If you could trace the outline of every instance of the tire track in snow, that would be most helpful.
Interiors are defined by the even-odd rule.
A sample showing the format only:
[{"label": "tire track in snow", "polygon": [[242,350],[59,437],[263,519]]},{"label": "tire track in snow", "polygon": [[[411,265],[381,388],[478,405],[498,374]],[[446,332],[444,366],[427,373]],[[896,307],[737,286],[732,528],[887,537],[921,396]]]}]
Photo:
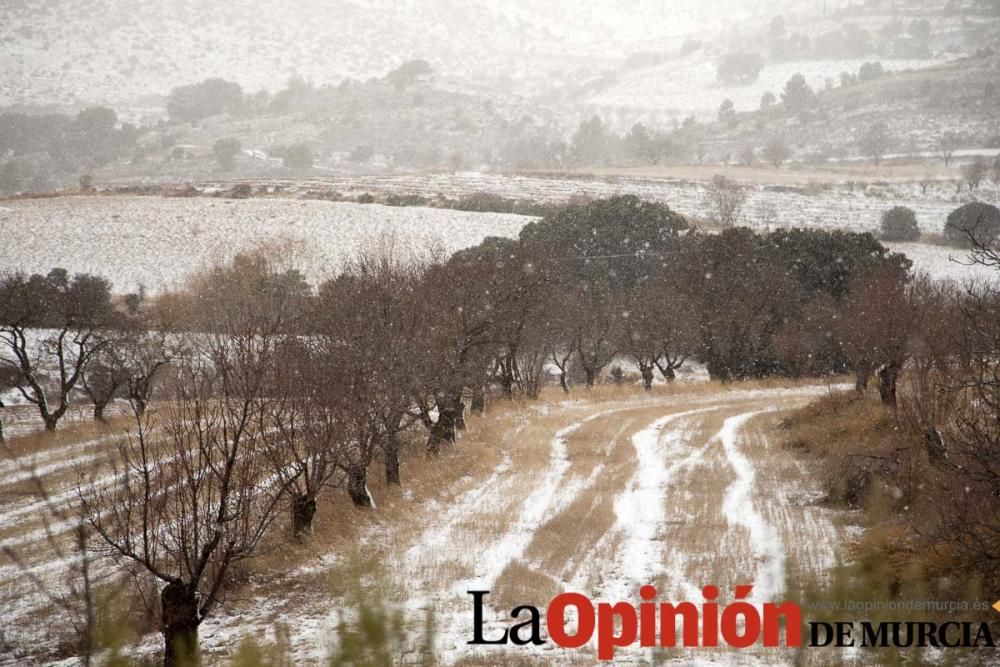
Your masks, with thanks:
[{"label": "tire track in snow", "polygon": [[[641,403],[599,411],[580,419],[557,431],[550,441],[549,464],[532,490],[515,508],[517,518],[504,535],[490,544],[476,544],[476,552],[463,554],[477,575],[456,581],[444,594],[430,595],[431,599],[436,599],[439,625],[435,641],[439,656],[446,665],[460,656],[468,638],[468,625],[467,590],[489,590],[507,567],[522,557],[540,527],[550,518],[566,507],[585,486],[586,479],[565,488],[559,488],[571,464],[568,449],[568,438],[585,425],[610,415],[650,407]],[[407,552],[407,561],[419,560],[419,554],[432,547],[437,541],[433,534],[419,542]],[[416,603],[420,609],[429,602],[426,598]],[[458,607],[453,606],[456,601],[461,602]]]},{"label": "tire track in snow", "polygon": [[[616,524],[610,536],[620,536],[621,542],[613,566],[604,568],[613,574],[602,587],[601,597],[618,601],[636,596],[639,587],[652,581],[661,574],[665,546],[662,540],[662,530],[665,523],[664,506],[668,487],[677,472],[701,456],[705,448],[699,448],[685,457],[668,464],[669,455],[689,441],[691,430],[679,427],[690,417],[715,411],[720,408],[714,406],[665,415],[632,436],[631,441],[636,453],[636,471],[626,487],[615,499]],[[665,431],[667,426],[679,422],[677,427]]]},{"label": "tire track in snow", "polygon": [[745,413],[726,419],[719,434],[727,462],[736,474],[736,479],[727,489],[723,499],[722,512],[728,524],[743,527],[748,531],[751,550],[757,562],[752,599],[762,602],[773,600],[785,590],[785,570],[786,554],[784,545],[777,527],[769,523],[755,507],[754,498],[755,471],[753,465],[738,447],[739,431],[753,417],[777,409],[769,408]]}]

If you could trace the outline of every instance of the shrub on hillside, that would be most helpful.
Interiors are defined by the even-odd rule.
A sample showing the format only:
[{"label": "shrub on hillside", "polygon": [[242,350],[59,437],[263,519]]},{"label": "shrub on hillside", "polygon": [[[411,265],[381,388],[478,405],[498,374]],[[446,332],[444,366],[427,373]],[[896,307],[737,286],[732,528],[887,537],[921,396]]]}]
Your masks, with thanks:
[{"label": "shrub on hillside", "polygon": [[284,156],[284,163],[286,167],[296,170],[304,170],[312,168],[315,160],[314,154],[311,147],[307,144],[303,143],[299,143],[289,146]]},{"label": "shrub on hillside", "polygon": [[960,207],[951,212],[946,221],[944,232],[945,237],[951,242],[968,248],[974,244],[985,246],[990,246],[1000,241],[1000,210],[995,206],[979,202],[971,202]]},{"label": "shrub on hillside", "polygon": [[196,84],[179,86],[172,90],[167,101],[167,111],[172,121],[196,121],[222,113],[236,114],[242,111],[244,103],[243,91],[238,84],[217,78],[211,78]]},{"label": "shrub on hillside", "polygon": [[215,142],[212,149],[214,157],[221,168],[228,171],[234,168],[237,155],[241,152],[242,148],[239,140],[232,137],[219,139]]},{"label": "shrub on hillside", "polygon": [[901,206],[896,206],[884,212],[881,218],[881,240],[886,241],[917,241],[920,237],[920,232],[915,213],[912,209]]},{"label": "shrub on hillside", "polygon": [[425,197],[418,194],[394,194],[387,195],[385,205],[402,207],[411,206],[428,206],[429,200]]}]

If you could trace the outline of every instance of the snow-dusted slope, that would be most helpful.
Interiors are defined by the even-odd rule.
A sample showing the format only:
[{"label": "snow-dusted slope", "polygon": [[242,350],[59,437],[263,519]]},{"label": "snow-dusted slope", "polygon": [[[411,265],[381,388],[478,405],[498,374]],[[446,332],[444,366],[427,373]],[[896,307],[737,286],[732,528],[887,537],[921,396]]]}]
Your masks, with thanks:
[{"label": "snow-dusted slope", "polygon": [[139,4],[130,0],[96,0],[84,4],[67,0],[14,0],[0,3],[0,34],[4,65],[0,85],[0,105],[12,103],[132,102],[140,97],[213,76],[233,79],[252,90],[280,85],[295,71],[319,83],[337,83],[341,78],[380,75],[408,58],[427,58],[447,73],[478,77],[540,80],[550,72],[619,58],[626,52],[652,46],[674,50],[678,37],[711,20],[721,28],[754,15],[768,15],[787,3],[742,2],[711,0],[697,3],[649,0],[500,0],[306,0],[266,3],[255,0],[153,0]]},{"label": "snow-dusted slope", "polygon": [[[779,97],[785,84],[794,74],[801,73],[812,88],[822,91],[828,79],[839,85],[839,74],[843,72],[856,73],[864,62],[876,59],[790,61],[766,65],[761,71],[759,78],[746,85],[720,83],[717,77],[717,62],[699,52],[678,61],[636,71],[625,76],[613,86],[590,97],[586,102],[599,108],[622,107],[638,110],[667,111],[704,118],[714,118],[723,100],[732,100],[737,111],[750,111],[759,109],[762,95],[768,91]],[[898,71],[928,67],[940,63],[942,59],[906,60],[879,59],[886,71]]]}]

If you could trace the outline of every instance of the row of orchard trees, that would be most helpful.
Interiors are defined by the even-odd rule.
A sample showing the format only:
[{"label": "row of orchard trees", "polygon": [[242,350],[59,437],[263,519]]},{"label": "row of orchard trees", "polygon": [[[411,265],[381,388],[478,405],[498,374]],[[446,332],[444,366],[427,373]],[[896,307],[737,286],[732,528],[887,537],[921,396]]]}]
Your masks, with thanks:
[{"label": "row of orchard trees", "polygon": [[137,294],[127,296],[122,307],[117,307],[112,298],[110,285],[105,279],[85,274],[71,276],[63,269],[53,269],[47,275],[14,273],[3,276],[0,285],[0,389],[15,388],[23,400],[37,407],[47,430],[54,431],[68,409],[74,394],[82,392],[93,402],[95,419],[103,419],[106,406],[117,396],[126,396],[141,413],[151,399],[154,375],[174,354],[160,327],[149,327],[149,321],[138,312],[141,296]]},{"label": "row of orchard trees", "polygon": [[237,563],[255,554],[279,518],[289,514],[292,535],[306,537],[327,488],[343,486],[356,506],[375,507],[367,485],[369,469],[380,460],[388,484],[401,483],[401,443],[422,431],[431,456],[464,428],[466,405],[482,411],[487,395],[537,397],[550,368],[567,392],[573,368],[592,386],[615,357],[629,357],[649,390],[657,371],[668,379],[686,358],[703,362],[712,376],[723,381],[775,374],[796,375],[854,371],[860,389],[875,375],[886,404],[895,406],[897,380],[913,356],[915,333],[935,307],[911,276],[907,259],[889,252],[868,235],[788,229],[763,235],[735,228],[716,235],[700,233],[667,206],[624,195],[565,208],[524,228],[518,239],[491,238],[446,258],[405,259],[388,244],[360,254],[335,277],[312,289],[299,272],[258,252],[200,274],[182,291],[145,301],[133,296],[116,305],[106,282],[89,276],[11,274],[0,281],[0,350],[11,380],[54,430],[74,390],[85,386],[95,404],[122,395],[134,406],[136,424],[106,468],[81,484],[79,494],[87,527],[129,572],[137,570],[159,584],[159,611],[167,665],[197,650],[198,626],[218,604]]}]

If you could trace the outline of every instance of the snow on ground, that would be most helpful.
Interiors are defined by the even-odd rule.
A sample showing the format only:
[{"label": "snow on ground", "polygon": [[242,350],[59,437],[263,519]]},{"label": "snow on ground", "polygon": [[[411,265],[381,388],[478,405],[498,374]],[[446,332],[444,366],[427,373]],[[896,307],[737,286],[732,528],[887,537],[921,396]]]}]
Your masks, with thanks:
[{"label": "snow on ground", "polygon": [[687,417],[717,409],[713,408],[701,408],[663,417],[632,436],[631,441],[636,451],[637,469],[627,488],[616,498],[615,507],[617,518],[616,529],[622,541],[619,547],[621,571],[614,577],[609,577],[602,591],[602,597],[611,600],[628,599],[640,586],[655,580],[662,572],[658,564],[662,563],[665,547],[661,537],[664,517],[662,510],[665,500],[665,492],[673,474],[683,467],[691,464],[702,450],[696,450],[682,459],[679,455],[693,436],[692,429],[673,424]]},{"label": "snow on ground", "polygon": [[748,531],[752,551],[758,563],[753,592],[754,599],[764,602],[774,600],[785,590],[785,551],[776,528],[767,522],[754,505],[755,475],[753,463],[739,450],[737,442],[740,429],[753,417],[762,412],[745,413],[726,419],[719,435],[728,462],[736,474],[736,480],[727,488],[722,508],[727,522],[731,525],[744,527]]},{"label": "snow on ground", "polygon": [[[435,594],[438,609],[456,599],[463,599],[467,590],[489,590],[508,566],[521,557],[544,522],[565,509],[581,490],[584,484],[567,484],[562,481],[570,465],[566,439],[591,422],[635,408],[631,406],[597,412],[572,423],[556,432],[550,443],[549,464],[541,478],[532,483],[530,494],[514,509],[517,517],[509,531],[491,544],[468,545],[462,550],[442,550],[439,535],[445,532],[455,539],[454,531],[447,527],[435,526],[425,532],[421,540],[408,551],[406,557],[398,565],[404,573],[403,581],[421,581],[421,572],[406,569],[413,564],[425,565],[430,560],[439,562],[460,559],[475,573],[474,577],[455,581],[449,590]],[[469,634],[468,608],[463,605],[438,616],[439,626],[435,644],[440,657],[448,663],[458,658]],[[478,493],[472,492],[471,496],[460,501],[461,512],[456,516],[457,521],[482,509],[482,499]]]},{"label": "snow on ground", "polygon": [[[74,272],[92,272],[110,279],[116,291],[128,292],[142,285],[154,292],[179,286],[193,272],[232,257],[235,253],[268,243],[287,252],[313,283],[332,275],[345,258],[383,238],[395,238],[398,247],[419,254],[431,248],[452,251],[475,244],[490,235],[512,237],[533,217],[506,214],[466,212],[418,207],[398,207],[293,199],[262,199],[172,198],[125,196],[75,197],[11,200],[0,212],[0,268],[44,272],[57,265]],[[840,187],[816,190],[756,186],[749,188],[743,223],[759,230],[791,226],[876,232],[882,211],[899,204],[913,208],[924,231],[941,232],[947,214],[962,203],[941,191],[923,197],[915,187],[885,185],[876,196]],[[636,178],[580,180],[481,175],[421,176],[350,181],[358,191],[443,192],[449,196],[486,191],[513,197],[526,196],[544,201],[564,201],[575,194],[595,197],[628,194],[666,202],[684,215],[705,216],[704,186],[693,182]],[[920,268],[944,277],[956,278],[983,273],[946,260],[949,254],[960,256],[954,249],[917,244],[898,244]],[[986,201],[996,200],[998,193],[985,190]],[[326,187],[340,187],[327,179]]]},{"label": "snow on ground", "polygon": [[[878,230],[882,213],[895,205],[914,209],[921,229],[927,233],[941,233],[948,213],[973,199],[965,189],[959,194],[952,182],[929,179],[925,193],[918,182],[844,175],[837,183],[807,183],[803,185],[747,184],[747,200],[743,208],[741,223],[757,228],[784,227],[810,227],[874,232]],[[284,187],[288,193],[303,193],[309,190],[333,191],[352,196],[368,193],[416,194],[431,198],[441,195],[454,198],[481,192],[496,194],[512,199],[525,199],[551,203],[564,203],[572,198],[593,198],[632,194],[648,200],[664,202],[676,211],[696,219],[704,219],[708,215],[704,182],[686,179],[644,176],[574,177],[513,175],[493,173],[462,172],[398,175],[334,176],[270,183]],[[996,204],[1000,202],[1000,188],[984,182],[974,199]],[[206,188],[221,187],[225,184],[206,184]]]},{"label": "snow on ground", "polygon": [[920,243],[884,243],[890,249],[904,254],[913,261],[913,271],[924,272],[938,279],[953,281],[959,283],[971,279],[997,280],[997,270],[973,264],[970,260],[969,252],[960,248]]},{"label": "snow on ground", "polygon": [[118,292],[133,291],[141,284],[153,291],[179,286],[190,273],[230,258],[237,253],[267,243],[289,247],[298,266],[302,267],[312,283],[330,276],[346,258],[384,237],[397,239],[401,249],[418,253],[437,248],[450,252],[475,244],[488,235],[514,236],[527,219],[520,216],[490,213],[471,213],[437,209],[281,199],[228,200],[209,198],[111,197],[70,197],[10,201],[0,213],[0,267],[42,273],[57,265],[73,272],[92,272],[109,278]]},{"label": "snow on ground", "polygon": [[[671,110],[706,117],[715,115],[723,99],[731,99],[739,112],[758,109],[762,95],[768,90],[779,97],[786,82],[796,73],[801,73],[813,89],[823,89],[828,78],[839,84],[839,72],[856,73],[866,59],[792,61],[766,64],[754,82],[744,85],[730,85],[719,83],[717,76],[717,62],[695,52],[686,58],[639,70],[624,75],[615,85],[591,97],[587,102],[597,107],[623,107],[636,109]],[[923,68],[942,63],[945,59],[896,60],[882,59],[881,63],[888,72]]]},{"label": "snow on ground", "polygon": [[[818,563],[813,544],[838,538],[829,513],[814,506],[794,505],[795,514],[780,513],[808,491],[799,475],[777,482],[759,476],[786,454],[760,446],[744,434],[760,427],[758,414],[792,408],[831,388],[818,386],[704,391],[693,387],[690,394],[641,396],[599,405],[578,397],[530,408],[505,423],[498,465],[455,498],[443,496],[423,506],[409,519],[425,526],[407,542],[385,541],[392,528],[374,519],[361,543],[388,545],[386,566],[401,591],[413,642],[421,641],[424,609],[435,609],[437,653],[445,665],[469,656],[470,608],[468,590],[495,590],[513,563],[552,582],[560,590],[581,590],[601,600],[633,600],[639,585],[666,581],[661,598],[697,600],[701,584],[729,585],[729,581],[710,580],[713,572],[743,569],[743,554],[753,554],[755,601],[777,594],[782,589],[784,555]],[[236,605],[223,608],[202,627],[203,646],[213,655],[232,650],[248,632],[259,638],[272,637],[276,618],[289,628],[297,664],[321,664],[342,614],[337,597],[270,581],[260,590],[250,588]],[[32,512],[23,500],[13,499],[0,508],[10,520],[0,534],[2,545],[40,545],[29,558],[32,575],[52,584],[60,583],[72,560],[44,556],[47,530],[24,522]],[[11,565],[0,570],[5,587],[3,623],[16,626],[13,616],[25,619],[47,604]],[[607,529],[591,547],[580,551],[577,532],[597,517],[581,515],[577,500],[585,494],[612,512]],[[311,566],[274,574],[293,583],[298,576],[317,577],[317,568],[335,575],[343,554],[319,554]],[[4,463],[0,492],[13,485],[11,473],[44,460],[34,453]],[[68,462],[89,457],[97,441],[63,446],[53,453]],[[678,529],[692,530],[716,545],[708,552],[693,551],[699,543],[672,539]],[[496,633],[507,610],[488,610],[486,635]],[[556,568],[537,555],[545,551],[568,554]],[[726,655],[698,653],[691,660],[728,661]],[[703,502],[721,516],[703,525]],[[640,651],[621,651],[623,664],[641,659]],[[296,590],[296,599],[273,598],[275,590]],[[155,637],[146,637],[139,648],[155,650]],[[548,646],[546,658],[570,657]],[[571,657],[588,659],[591,648],[583,648]],[[57,502],[70,498],[66,487],[52,499]],[[718,496],[691,495],[696,487]],[[740,655],[754,664],[760,656]],[[727,476],[713,487],[718,474]],[[43,630],[35,640],[46,641]]]}]

